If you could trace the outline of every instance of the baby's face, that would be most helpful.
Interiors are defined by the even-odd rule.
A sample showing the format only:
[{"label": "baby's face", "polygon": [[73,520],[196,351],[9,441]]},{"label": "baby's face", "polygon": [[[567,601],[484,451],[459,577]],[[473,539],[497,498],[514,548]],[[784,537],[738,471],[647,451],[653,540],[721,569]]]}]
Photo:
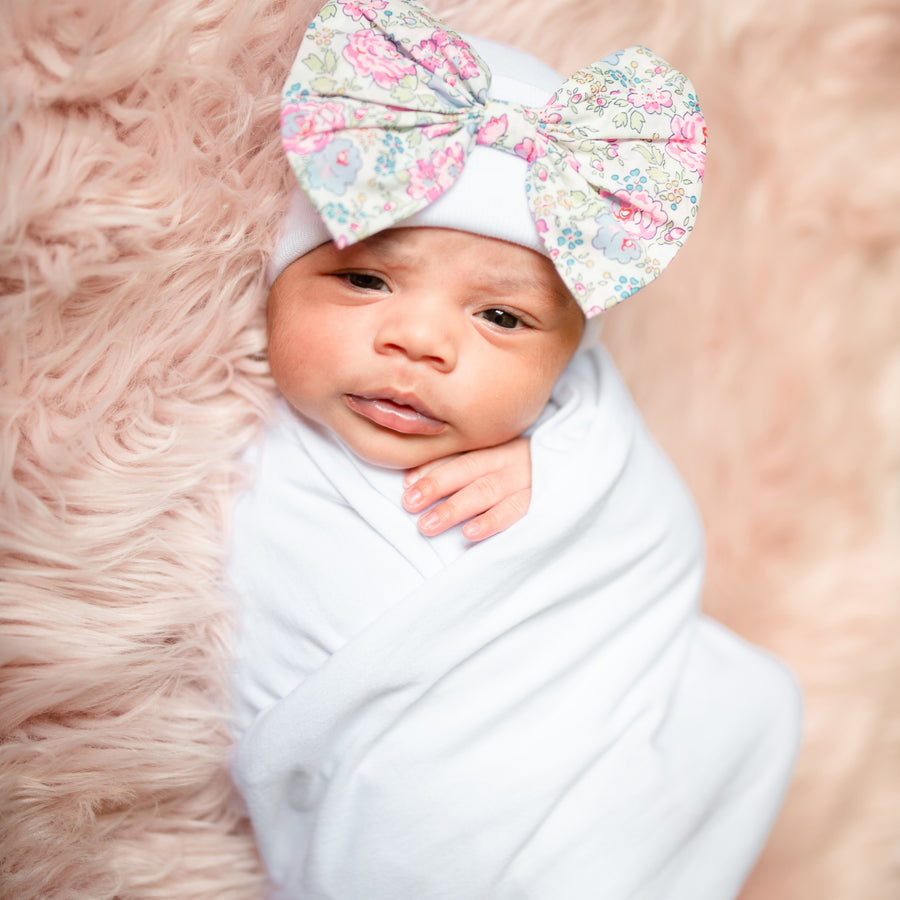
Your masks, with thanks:
[{"label": "baby's face", "polygon": [[386,467],[406,468],[459,452],[495,445],[519,435],[535,421],[548,401],[553,386],[578,347],[585,318],[548,259],[527,248],[463,232],[432,228],[406,228],[387,231],[340,251],[329,242],[292,263],[273,284],[268,301],[269,362],[278,388],[296,410],[332,431],[361,458]]}]

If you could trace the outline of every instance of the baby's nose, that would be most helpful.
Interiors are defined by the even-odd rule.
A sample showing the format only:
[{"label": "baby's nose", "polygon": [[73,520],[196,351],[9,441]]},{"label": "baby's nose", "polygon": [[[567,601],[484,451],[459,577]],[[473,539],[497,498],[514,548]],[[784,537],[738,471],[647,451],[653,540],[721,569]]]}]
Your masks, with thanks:
[{"label": "baby's nose", "polygon": [[376,348],[379,352],[389,354],[401,354],[416,362],[425,362],[442,371],[450,371],[456,366],[458,352],[451,325],[435,308],[429,310],[426,303],[415,309],[406,304],[398,304],[386,314],[376,338]]}]

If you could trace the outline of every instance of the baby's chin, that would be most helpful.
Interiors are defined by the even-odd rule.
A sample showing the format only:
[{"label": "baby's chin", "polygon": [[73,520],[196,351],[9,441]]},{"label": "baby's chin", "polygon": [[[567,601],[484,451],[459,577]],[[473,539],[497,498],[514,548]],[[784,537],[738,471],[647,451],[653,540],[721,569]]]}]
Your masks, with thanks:
[{"label": "baby's chin", "polygon": [[[356,456],[364,462],[370,465],[389,470],[405,471],[433,461],[447,455],[452,455],[452,452],[441,452],[435,448],[428,448],[424,446],[416,446],[412,440],[405,444],[401,440],[396,442],[400,446],[378,446],[368,442],[363,446],[358,446],[354,441],[341,438],[343,444]],[[395,442],[390,440],[385,440],[384,444],[388,445]]]}]

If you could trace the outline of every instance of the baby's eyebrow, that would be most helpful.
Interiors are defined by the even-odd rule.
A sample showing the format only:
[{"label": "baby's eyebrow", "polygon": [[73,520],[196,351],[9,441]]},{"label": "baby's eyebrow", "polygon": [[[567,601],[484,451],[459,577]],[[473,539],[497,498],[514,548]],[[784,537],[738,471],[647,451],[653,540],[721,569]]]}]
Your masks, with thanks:
[{"label": "baby's eyebrow", "polygon": [[401,236],[389,229],[367,237],[356,245],[360,250],[369,250],[377,255],[390,265],[401,266],[410,264],[414,254],[404,247],[404,242]]},{"label": "baby's eyebrow", "polygon": [[563,285],[554,283],[540,273],[519,272],[507,273],[499,273],[495,271],[479,273],[479,281],[485,290],[503,297],[513,297],[518,294],[528,294],[542,299],[546,298],[548,305],[557,306],[563,306],[570,300]]},{"label": "baby's eyebrow", "polygon": [[550,293],[550,287],[542,283],[540,279],[526,273],[505,274],[491,273],[480,273],[478,281],[487,287],[501,293],[518,293],[523,292]]}]

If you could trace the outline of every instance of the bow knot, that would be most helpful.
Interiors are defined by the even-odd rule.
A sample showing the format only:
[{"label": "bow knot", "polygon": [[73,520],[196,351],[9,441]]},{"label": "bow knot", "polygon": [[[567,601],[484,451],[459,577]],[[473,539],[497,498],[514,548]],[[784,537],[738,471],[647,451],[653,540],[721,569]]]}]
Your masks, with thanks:
[{"label": "bow knot", "polygon": [[512,153],[530,162],[536,155],[534,149],[536,144],[545,147],[548,139],[542,131],[547,127],[535,111],[523,105],[499,99],[489,99],[485,105],[479,128],[476,134],[476,144],[489,146]]},{"label": "bow knot", "polygon": [[340,0],[328,4],[311,24],[284,89],[281,130],[285,149],[300,183],[340,247],[403,221],[440,197],[460,176],[472,151],[478,144],[516,155],[527,163],[525,190],[537,231],[561,276],[588,316],[612,306],[655,278],[682,245],[696,216],[705,156],[706,133],[693,88],[686,77],[646,49],[638,46],[612,55],[572,75],[540,109],[490,97],[491,72],[470,45],[412,0]]}]

